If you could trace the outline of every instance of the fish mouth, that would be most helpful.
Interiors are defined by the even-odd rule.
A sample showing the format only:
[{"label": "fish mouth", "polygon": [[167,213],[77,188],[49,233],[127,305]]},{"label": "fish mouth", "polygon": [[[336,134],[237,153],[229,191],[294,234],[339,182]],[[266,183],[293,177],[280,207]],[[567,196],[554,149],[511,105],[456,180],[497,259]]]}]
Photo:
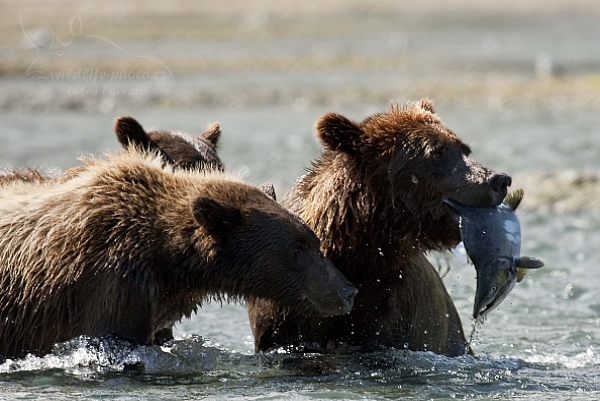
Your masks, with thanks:
[{"label": "fish mouth", "polygon": [[488,267],[477,270],[477,285],[473,313],[473,317],[477,320],[484,320],[490,312],[501,304],[512,290],[516,282],[517,276],[516,266],[512,260],[508,258],[501,257],[496,259]]},{"label": "fish mouth", "polygon": [[473,318],[476,320],[485,320],[490,312],[502,303],[512,288],[508,289],[506,286],[505,289],[501,291],[493,298],[489,300],[485,301],[475,302],[473,312]]},{"label": "fish mouth", "polygon": [[505,296],[501,299],[499,298],[486,305],[482,306],[475,304],[473,312],[473,318],[478,321],[483,321],[487,319],[487,315],[494,309],[504,300]]},{"label": "fish mouth", "polygon": [[479,310],[474,310],[473,314],[473,318],[477,321],[483,322],[487,319],[487,315],[491,310],[492,309],[488,306],[484,306]]}]

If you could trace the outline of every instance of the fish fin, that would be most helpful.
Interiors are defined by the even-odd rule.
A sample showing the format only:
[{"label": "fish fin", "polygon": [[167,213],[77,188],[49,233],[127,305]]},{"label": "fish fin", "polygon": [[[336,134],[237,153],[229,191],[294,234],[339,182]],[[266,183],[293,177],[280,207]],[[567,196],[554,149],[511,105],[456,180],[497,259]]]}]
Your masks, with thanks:
[{"label": "fish fin", "polygon": [[539,259],[532,257],[524,256],[522,256],[515,261],[515,265],[519,268],[528,269],[536,269],[540,268],[544,266],[544,262]]},{"label": "fish fin", "polygon": [[520,188],[507,194],[503,202],[507,205],[513,210],[516,210],[520,203],[524,195],[524,190]]},{"label": "fish fin", "polygon": [[527,273],[527,269],[521,268],[517,268],[517,282],[521,282],[525,277]]}]

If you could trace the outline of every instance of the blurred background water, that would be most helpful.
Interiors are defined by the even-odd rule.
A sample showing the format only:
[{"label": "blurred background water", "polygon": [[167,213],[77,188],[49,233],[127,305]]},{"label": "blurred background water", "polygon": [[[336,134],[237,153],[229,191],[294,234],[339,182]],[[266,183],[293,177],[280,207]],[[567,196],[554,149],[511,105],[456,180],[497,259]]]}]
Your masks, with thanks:
[{"label": "blurred background water", "polygon": [[[4,168],[29,166],[56,172],[78,164],[81,154],[101,154],[119,149],[112,127],[115,117],[129,113],[146,127],[199,133],[214,120],[221,123],[220,154],[228,169],[242,172],[249,183],[273,182],[281,198],[321,149],[313,134],[314,122],[325,112],[336,111],[358,121],[397,102],[429,97],[444,123],[471,145],[474,157],[491,168],[513,175],[513,188],[525,187],[525,198],[519,210],[523,233],[522,253],[542,258],[547,266],[529,275],[473,334],[474,357],[451,358],[393,350],[361,354],[323,356],[255,355],[244,305],[209,303],[194,317],[176,325],[176,341],[166,347],[145,347],[135,350],[114,340],[81,338],[59,345],[52,356],[32,357],[0,364],[1,399],[223,399],[298,400],[321,399],[469,399],[586,400],[600,398],[600,286],[600,214],[600,3],[593,1],[468,2],[459,0],[422,2],[360,1],[298,2],[260,0],[223,2],[207,1],[193,6],[185,2],[91,2],[70,0],[52,2],[0,0],[0,165]],[[454,253],[429,255],[441,272],[469,334],[476,273],[459,247]]]}]

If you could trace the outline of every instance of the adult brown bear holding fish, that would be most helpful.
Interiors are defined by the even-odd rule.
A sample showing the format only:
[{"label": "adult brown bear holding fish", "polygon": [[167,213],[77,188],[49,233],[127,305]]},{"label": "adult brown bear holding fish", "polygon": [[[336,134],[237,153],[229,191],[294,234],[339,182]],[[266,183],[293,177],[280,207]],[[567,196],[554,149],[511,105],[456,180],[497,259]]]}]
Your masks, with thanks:
[{"label": "adult brown bear holding fish", "polygon": [[284,200],[284,205],[297,214],[312,228],[321,240],[323,252],[359,290],[353,310],[348,315],[316,319],[304,315],[298,310],[279,307],[269,301],[261,300],[249,302],[249,313],[257,351],[266,351],[282,346],[301,351],[323,351],[341,345],[370,347],[387,346],[412,350],[426,350],[452,356],[469,352],[459,316],[436,270],[425,257],[427,251],[453,248],[461,241],[458,224],[442,202],[448,197],[461,204],[477,207],[495,206],[501,203],[511,182],[510,176],[495,173],[468,157],[471,150],[434,114],[432,103],[424,100],[403,107],[393,106],[389,112],[377,114],[358,123],[338,114],[325,114],[317,123],[317,135],[325,149],[308,173],[300,178]]}]

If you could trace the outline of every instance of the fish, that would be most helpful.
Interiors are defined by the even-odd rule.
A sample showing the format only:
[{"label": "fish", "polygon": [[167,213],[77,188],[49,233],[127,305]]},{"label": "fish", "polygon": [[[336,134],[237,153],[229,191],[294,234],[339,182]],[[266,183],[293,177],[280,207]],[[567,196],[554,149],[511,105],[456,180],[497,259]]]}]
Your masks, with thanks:
[{"label": "fish", "polygon": [[464,206],[451,199],[445,199],[444,203],[449,206],[459,224],[461,235],[465,249],[470,260],[475,267],[477,275],[476,292],[473,313],[474,319],[483,321],[491,311],[500,305],[512,290],[516,282],[520,282],[525,277],[526,269],[537,269],[544,266],[544,262],[537,258],[520,255],[521,239],[521,228],[519,220],[515,212],[523,197],[524,192],[521,188],[508,194],[499,206],[481,208]]}]

